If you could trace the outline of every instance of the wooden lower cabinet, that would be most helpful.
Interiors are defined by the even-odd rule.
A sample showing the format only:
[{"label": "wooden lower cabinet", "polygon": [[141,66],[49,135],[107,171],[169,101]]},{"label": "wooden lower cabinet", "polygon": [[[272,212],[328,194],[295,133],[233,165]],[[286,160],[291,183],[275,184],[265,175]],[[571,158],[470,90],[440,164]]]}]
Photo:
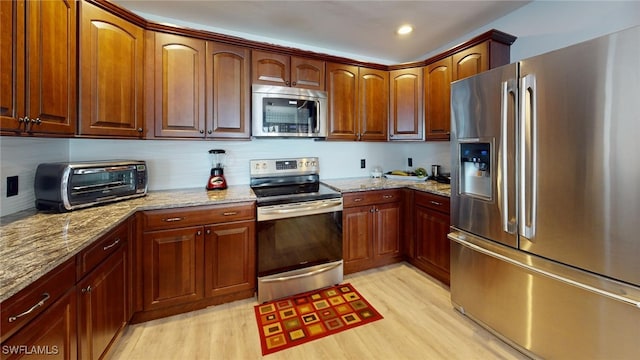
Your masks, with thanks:
[{"label": "wooden lower cabinet", "polygon": [[415,251],[411,263],[428,274],[448,285],[450,277],[450,244],[447,235],[449,231],[450,224],[449,205],[449,199],[445,197],[416,191],[415,196],[414,224],[415,228]]},{"label": "wooden lower cabinet", "polygon": [[36,359],[70,360],[77,359],[76,306],[76,298],[75,287],[71,287],[64,295],[6,341],[1,344],[1,359],[8,359],[29,358]]},{"label": "wooden lower cabinet", "polygon": [[382,190],[344,194],[343,227],[343,248],[344,270],[345,274],[356,272],[400,261],[402,257],[400,244],[401,234],[402,206],[401,190]]},{"label": "wooden lower cabinet", "polygon": [[128,321],[127,314],[128,301],[127,294],[128,287],[127,270],[127,244],[122,244],[119,249],[81,281],[77,284],[78,304],[78,323],[79,359],[100,359],[108,350]]},{"label": "wooden lower cabinet", "polygon": [[207,226],[205,232],[205,273],[204,277],[205,285],[205,296],[209,297],[232,294],[241,291],[254,291],[256,282],[255,245],[255,220],[241,222]]},{"label": "wooden lower cabinet", "polygon": [[185,312],[229,301],[253,296],[255,289],[256,267],[255,246],[255,207],[253,203],[239,203],[231,206],[227,205],[206,206],[152,211],[145,211],[142,216],[142,283],[143,305],[141,311],[134,314],[132,322],[139,322]]},{"label": "wooden lower cabinet", "polygon": [[143,238],[144,266],[144,310],[152,310],[192,302],[203,298],[204,291],[202,278],[204,257],[203,255],[204,235],[202,226],[191,227],[168,230],[154,231],[145,233]]}]

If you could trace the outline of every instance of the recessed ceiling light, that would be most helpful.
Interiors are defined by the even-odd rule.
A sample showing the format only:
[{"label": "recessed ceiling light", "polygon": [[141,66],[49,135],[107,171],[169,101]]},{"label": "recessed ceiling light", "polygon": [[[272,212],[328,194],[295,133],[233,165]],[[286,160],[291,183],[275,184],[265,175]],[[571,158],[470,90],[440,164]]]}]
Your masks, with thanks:
[{"label": "recessed ceiling light", "polygon": [[402,35],[408,34],[412,32],[413,31],[413,27],[410,25],[402,25],[404,26],[400,26],[397,31],[397,34]]}]

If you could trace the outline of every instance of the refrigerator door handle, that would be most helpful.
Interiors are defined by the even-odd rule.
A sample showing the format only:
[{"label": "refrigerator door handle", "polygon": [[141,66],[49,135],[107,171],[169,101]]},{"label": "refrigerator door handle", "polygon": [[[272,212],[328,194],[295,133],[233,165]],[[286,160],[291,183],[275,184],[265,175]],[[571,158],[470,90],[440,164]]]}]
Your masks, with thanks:
[{"label": "refrigerator door handle", "polygon": [[515,108],[516,90],[516,83],[514,79],[510,79],[501,83],[501,146],[502,186],[501,193],[502,191],[502,219],[503,231],[510,234],[515,234],[517,230],[514,223],[509,219],[512,219],[509,204],[509,170],[508,157],[509,153],[508,144],[509,137],[514,135],[508,133],[509,125],[509,106],[512,102]]},{"label": "refrigerator door handle", "polygon": [[520,128],[520,139],[519,143],[520,149],[520,210],[519,214],[520,234],[529,240],[535,238],[536,222],[537,182],[536,178],[537,170],[537,136],[536,132],[537,124],[537,117],[536,96],[537,96],[535,75],[529,74],[522,77],[520,81],[521,100],[520,117],[522,122]]}]

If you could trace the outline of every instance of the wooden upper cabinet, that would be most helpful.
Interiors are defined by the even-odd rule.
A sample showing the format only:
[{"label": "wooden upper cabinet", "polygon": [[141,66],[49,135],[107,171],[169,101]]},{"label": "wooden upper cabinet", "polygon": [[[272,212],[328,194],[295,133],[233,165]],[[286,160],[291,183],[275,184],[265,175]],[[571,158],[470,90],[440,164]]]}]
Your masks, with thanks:
[{"label": "wooden upper cabinet", "polygon": [[146,73],[146,81],[152,81],[153,86],[147,84],[145,96],[154,98],[152,109],[147,111],[147,125],[155,127],[154,137],[194,137],[201,138],[205,136],[206,129],[205,122],[205,75],[206,41],[171,34],[147,32],[147,45],[148,61],[153,58],[153,64],[147,64]]},{"label": "wooden upper cabinet", "polygon": [[390,72],[390,109],[389,124],[390,122],[389,137],[390,140],[422,140],[424,135],[423,132],[423,79],[422,68],[411,68],[409,69],[395,70]]},{"label": "wooden upper cabinet", "polygon": [[324,61],[298,57],[292,56],[291,59],[291,86],[294,87],[321,90],[325,90],[325,63]]},{"label": "wooden upper cabinet", "polygon": [[354,66],[335,63],[326,63],[327,78],[326,83],[328,98],[328,139],[345,140],[357,140],[358,104],[358,86],[359,74],[358,67]]},{"label": "wooden upper cabinet", "polygon": [[0,126],[3,131],[7,130],[17,134],[21,132],[70,135],[75,133],[77,120],[76,35],[77,22],[76,17],[76,1],[0,1],[1,33],[0,51],[2,58],[0,69]]},{"label": "wooden upper cabinet", "polygon": [[488,43],[484,42],[457,53],[452,56],[453,67],[452,76],[452,81],[460,80],[461,79],[472,76],[489,69],[489,60]]},{"label": "wooden upper cabinet", "polygon": [[121,137],[143,137],[143,68],[144,32],[142,28],[86,2],[81,2],[80,50],[80,110],[81,118],[78,131],[78,135],[91,135]]},{"label": "wooden upper cabinet", "polygon": [[389,71],[371,69],[359,67],[359,106],[358,139],[366,141],[386,141],[388,135],[389,91]]},{"label": "wooden upper cabinet", "polygon": [[297,87],[310,89],[325,90],[325,64],[323,61],[255,50],[251,51],[252,63],[252,83],[259,84]]},{"label": "wooden upper cabinet", "polygon": [[450,56],[446,58],[428,65],[424,70],[424,82],[425,134],[426,140],[449,140],[450,128],[450,89],[452,66],[452,60]]},{"label": "wooden upper cabinet", "polygon": [[250,73],[251,66],[250,59],[251,51],[247,48],[213,42],[206,42],[206,118],[207,136],[219,138],[249,139],[251,134],[250,109],[251,94]]}]

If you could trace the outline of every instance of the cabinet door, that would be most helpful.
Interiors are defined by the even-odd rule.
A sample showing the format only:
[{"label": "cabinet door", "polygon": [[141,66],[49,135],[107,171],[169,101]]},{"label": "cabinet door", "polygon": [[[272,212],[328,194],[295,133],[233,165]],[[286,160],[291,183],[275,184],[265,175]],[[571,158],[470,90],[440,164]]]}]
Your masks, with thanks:
[{"label": "cabinet door", "polygon": [[334,63],[326,63],[327,78],[328,108],[328,139],[345,140],[356,140],[358,131],[358,110],[357,106],[358,102],[358,67]]},{"label": "cabinet door", "polygon": [[81,118],[78,134],[83,135],[93,135],[139,137],[143,136],[143,65],[144,33],[143,29],[86,2],[82,2],[81,9],[80,48],[81,46],[80,61],[81,66],[80,77]]},{"label": "cabinet door", "polygon": [[127,323],[127,291],[128,287],[127,264],[127,245],[123,243],[118,251],[109,256],[105,261],[78,283],[78,310],[79,358],[86,359],[100,359],[112,343],[116,336]]},{"label": "cabinet door", "polygon": [[458,52],[452,56],[453,66],[452,76],[452,81],[458,80],[478,74],[489,69],[489,62],[488,45],[486,42],[474,46],[468,49]]},{"label": "cabinet door", "polygon": [[152,36],[147,36],[147,44],[154,48],[154,66],[148,69],[152,74],[146,79],[154,78],[154,107],[155,137],[197,137],[201,138],[205,136],[205,41],[182,36],[160,33],[155,33],[155,41],[151,41]]},{"label": "cabinet door", "polygon": [[399,202],[393,203],[375,205],[374,215],[375,217],[374,225],[375,233],[375,257],[379,259],[383,258],[389,260],[400,255],[400,219],[401,207]]},{"label": "cabinet door", "polygon": [[284,86],[290,86],[290,56],[254,50],[251,52],[252,60],[252,83],[256,84],[260,84]]},{"label": "cabinet door", "polygon": [[25,357],[25,345],[28,350],[37,350],[38,354],[33,354],[33,358],[69,360],[77,359],[76,304],[76,288],[74,287],[45,311],[6,341],[2,343],[2,359],[16,359]]},{"label": "cabinet door", "polygon": [[162,308],[169,306],[187,303],[201,299],[203,295],[203,264],[204,236],[202,226],[184,228],[143,233],[144,267],[143,271],[144,291],[144,310],[150,310]]},{"label": "cabinet door", "polygon": [[390,120],[389,140],[423,140],[423,97],[422,68],[395,70],[390,72]]},{"label": "cabinet door", "polygon": [[251,290],[255,288],[256,273],[255,268],[255,221],[246,221],[242,222],[222,224],[205,227],[205,284],[207,297],[229,294],[244,290]]},{"label": "cabinet door", "polygon": [[373,217],[372,215],[373,207],[369,206],[363,206],[361,207],[348,208],[343,210],[343,248],[344,270],[346,274],[363,270],[370,267],[373,259]]},{"label": "cabinet door", "polygon": [[425,134],[426,140],[449,140],[450,128],[450,91],[452,59],[448,57],[427,66],[424,71],[425,121]]},{"label": "cabinet door", "polygon": [[417,206],[415,210],[416,238],[416,248],[415,257],[416,265],[424,271],[447,284],[449,284],[450,252],[450,243],[447,236],[449,229],[449,215],[421,206]]},{"label": "cabinet door", "polygon": [[206,60],[206,108],[207,136],[217,138],[236,138],[249,139],[251,134],[250,117],[250,98],[251,94],[250,73],[250,50],[246,48],[212,42],[207,42],[206,49],[207,53]]},{"label": "cabinet door", "polygon": [[19,132],[21,124],[17,121],[19,117],[24,117],[25,113],[24,106],[24,49],[19,49],[17,40],[18,34],[24,34],[24,1],[0,1],[0,120],[0,129]]},{"label": "cabinet door", "polygon": [[[34,133],[75,134],[77,119],[76,40],[76,2],[57,0],[55,1],[3,1],[0,6],[1,18],[1,42],[0,49],[2,57],[0,68],[1,77],[0,96],[1,129],[19,132],[23,130]],[[18,118],[30,118],[28,123],[19,122]]]},{"label": "cabinet door", "polygon": [[389,74],[387,71],[363,68],[359,68],[359,125],[358,136],[360,140],[369,141],[386,141],[388,136],[389,106]]},{"label": "cabinet door", "polygon": [[325,90],[325,61],[303,58],[293,56],[291,59],[291,87],[304,88],[318,90]]}]

